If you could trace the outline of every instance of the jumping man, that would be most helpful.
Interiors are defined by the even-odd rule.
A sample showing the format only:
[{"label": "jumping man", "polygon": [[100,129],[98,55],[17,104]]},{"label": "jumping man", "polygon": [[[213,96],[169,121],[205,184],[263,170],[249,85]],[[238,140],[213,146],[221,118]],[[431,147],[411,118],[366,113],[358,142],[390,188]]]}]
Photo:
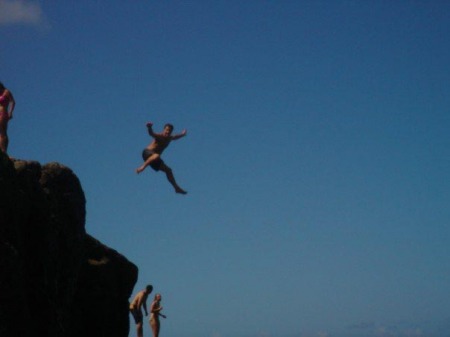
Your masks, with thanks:
[{"label": "jumping man", "polygon": [[171,168],[165,164],[161,158],[161,154],[165,150],[172,140],[177,140],[187,135],[187,131],[183,130],[180,134],[172,135],[174,126],[170,124],[165,125],[162,133],[154,133],[152,128],[153,124],[149,121],[146,125],[148,130],[149,135],[153,138],[152,142],[144,149],[142,155],[144,162],[141,166],[136,169],[136,173],[141,173],[147,166],[151,166],[156,171],[161,171],[165,172],[168,180],[174,188],[176,193],[187,194],[187,192],[180,187],[176,182]]}]

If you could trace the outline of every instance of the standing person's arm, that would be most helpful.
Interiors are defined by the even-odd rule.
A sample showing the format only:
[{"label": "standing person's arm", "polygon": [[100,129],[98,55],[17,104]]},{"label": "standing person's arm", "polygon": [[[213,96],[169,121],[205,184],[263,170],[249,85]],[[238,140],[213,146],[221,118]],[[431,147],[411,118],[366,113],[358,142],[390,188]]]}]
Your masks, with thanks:
[{"label": "standing person's arm", "polygon": [[10,103],[9,107],[10,105],[9,114],[9,119],[12,119],[13,117],[13,113],[15,106],[15,100],[12,94],[8,89],[7,92],[7,93],[10,97]]},{"label": "standing person's arm", "polygon": [[145,299],[143,301],[143,305],[144,311],[146,316],[148,316],[147,305],[146,300],[147,302],[147,297],[145,297]]},{"label": "standing person's arm", "polygon": [[156,311],[156,303],[158,302],[154,301],[153,301],[151,305],[150,310],[151,313],[156,313],[154,314],[158,313]]},{"label": "standing person's arm", "polygon": [[147,305],[147,299],[148,295],[146,292],[142,297],[141,302],[142,300],[142,307],[144,308],[145,316],[148,316]]}]

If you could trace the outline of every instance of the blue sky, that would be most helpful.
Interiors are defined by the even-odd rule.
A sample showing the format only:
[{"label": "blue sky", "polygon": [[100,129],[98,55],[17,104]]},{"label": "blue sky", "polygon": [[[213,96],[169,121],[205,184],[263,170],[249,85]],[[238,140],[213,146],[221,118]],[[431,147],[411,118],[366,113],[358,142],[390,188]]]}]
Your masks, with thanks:
[{"label": "blue sky", "polygon": [[[446,1],[120,1],[54,1],[0,0],[0,28],[3,36],[0,52],[0,80],[14,93],[17,103],[14,119],[10,123],[10,156],[44,163],[55,161],[68,165],[79,177],[87,198],[87,231],[134,262],[140,269],[136,292],[151,282],[161,294],[168,319],[162,322],[161,336],[252,337],[450,337],[450,191],[449,115],[450,51],[450,3]],[[163,156],[172,168],[180,185],[190,193],[186,196],[175,195],[163,174],[148,170],[138,176],[133,172],[141,162],[141,152],[150,140],[144,124],[152,120],[158,132],[167,121],[175,124],[175,133],[187,128],[187,137],[172,143]],[[143,333],[150,337],[148,324]]]}]

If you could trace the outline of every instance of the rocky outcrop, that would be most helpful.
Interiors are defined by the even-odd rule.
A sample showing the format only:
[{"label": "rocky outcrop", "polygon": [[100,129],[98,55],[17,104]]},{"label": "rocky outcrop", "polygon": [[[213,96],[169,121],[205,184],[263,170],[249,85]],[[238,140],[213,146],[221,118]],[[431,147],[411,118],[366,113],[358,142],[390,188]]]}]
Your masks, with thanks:
[{"label": "rocky outcrop", "polygon": [[137,278],[137,267],[116,251],[107,247],[86,233],[85,228],[85,197],[78,178],[69,168],[57,163],[42,165],[32,161],[9,160],[4,154],[0,153],[0,336],[11,336],[26,337],[37,336],[60,337],[88,337],[92,336],[127,337],[129,332],[128,301]]}]

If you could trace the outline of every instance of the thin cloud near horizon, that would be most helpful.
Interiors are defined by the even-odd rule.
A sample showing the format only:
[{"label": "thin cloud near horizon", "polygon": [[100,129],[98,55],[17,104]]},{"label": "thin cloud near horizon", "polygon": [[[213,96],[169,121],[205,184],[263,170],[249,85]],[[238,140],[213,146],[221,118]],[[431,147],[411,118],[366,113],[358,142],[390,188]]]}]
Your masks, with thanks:
[{"label": "thin cloud near horizon", "polygon": [[48,26],[48,24],[42,9],[38,3],[29,1],[21,0],[0,0],[0,25],[4,26],[9,25],[30,25],[44,27]]}]

